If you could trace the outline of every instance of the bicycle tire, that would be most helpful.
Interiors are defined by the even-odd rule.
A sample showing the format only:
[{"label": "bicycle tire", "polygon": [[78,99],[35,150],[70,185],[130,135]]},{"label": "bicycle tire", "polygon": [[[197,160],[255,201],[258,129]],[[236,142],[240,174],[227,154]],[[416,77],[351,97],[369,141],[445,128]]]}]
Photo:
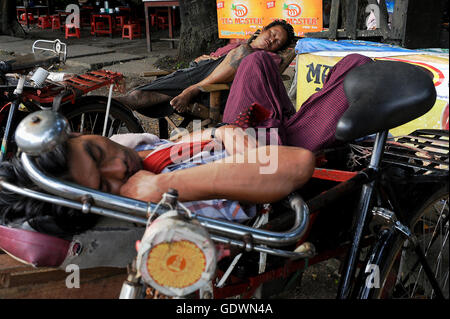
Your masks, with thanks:
[{"label": "bicycle tire", "polygon": [[[429,282],[416,255],[412,250],[412,246],[408,239],[397,231],[386,229],[380,233],[379,239],[372,252],[368,265],[379,265],[379,287],[370,287],[365,281],[359,293],[359,299],[389,299],[434,298],[436,295]],[[448,265],[449,253],[449,229],[448,224],[449,206],[449,186],[448,182],[430,196],[410,217],[407,224],[412,233],[416,235],[417,239],[426,255],[427,260],[442,290],[445,299],[449,299],[449,269]]]},{"label": "bicycle tire", "polygon": [[[61,112],[67,119],[71,127],[72,131],[84,134],[98,134],[102,136],[104,124],[104,118],[106,111],[106,105],[99,102],[90,102],[76,107],[64,108]],[[138,119],[133,116],[131,112],[127,112],[120,107],[111,103],[106,132],[105,136],[109,137],[115,134],[132,133],[142,133],[144,131]]]}]

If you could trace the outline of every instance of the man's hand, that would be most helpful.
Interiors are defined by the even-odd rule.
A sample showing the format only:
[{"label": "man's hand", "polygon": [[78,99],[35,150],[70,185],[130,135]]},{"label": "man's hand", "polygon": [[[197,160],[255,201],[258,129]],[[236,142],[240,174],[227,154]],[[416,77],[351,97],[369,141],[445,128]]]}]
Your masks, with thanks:
[{"label": "man's hand", "polygon": [[201,56],[200,56],[193,60],[197,63],[204,60],[211,60],[209,59],[215,60],[219,58],[214,56],[208,55],[203,55]]},{"label": "man's hand", "polygon": [[160,201],[164,192],[157,185],[158,175],[147,171],[141,170],[129,178],[127,182],[121,187],[120,191],[120,195],[138,200],[146,201],[150,201],[156,203]]}]

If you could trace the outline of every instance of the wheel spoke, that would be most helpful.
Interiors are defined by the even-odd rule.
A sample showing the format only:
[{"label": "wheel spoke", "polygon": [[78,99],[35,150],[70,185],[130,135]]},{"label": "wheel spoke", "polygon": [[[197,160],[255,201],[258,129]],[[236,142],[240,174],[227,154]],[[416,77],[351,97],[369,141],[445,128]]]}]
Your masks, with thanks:
[{"label": "wheel spoke", "polygon": [[[64,113],[70,124],[73,131],[85,134],[97,134],[101,135],[103,133],[103,129],[105,117],[106,105],[102,103],[98,103],[95,102],[90,104],[80,105],[76,108],[72,108]],[[132,113],[117,107],[112,104],[109,115],[105,134],[109,136],[122,133],[140,133],[144,131],[138,119],[133,116]]]},{"label": "wheel spoke", "polygon": [[[436,209],[436,205],[433,205],[433,211],[429,214],[438,213],[439,215],[430,240],[426,246],[425,255],[427,258],[431,248],[435,242],[438,237],[440,239],[439,252],[438,256],[436,258],[436,263],[434,269],[434,273],[437,280],[441,278],[439,270],[441,265],[442,256],[442,252],[444,248],[446,242],[448,238],[448,231],[443,240],[443,228],[445,228],[445,224],[448,220],[447,216],[444,216],[443,212],[448,205],[448,201],[449,200],[445,199],[441,210]],[[426,290],[427,283],[424,276],[422,274],[423,266],[421,265],[419,269],[418,274],[410,297],[414,296],[419,286],[419,282],[423,283],[421,288]],[[430,297],[434,297],[434,290],[431,288]],[[426,238],[423,230],[422,234],[422,238]],[[432,219],[431,215],[429,220],[433,220]],[[422,276],[424,279],[420,280]],[[425,219],[423,217],[422,221]]]},{"label": "wheel spoke", "polygon": [[[442,189],[428,205],[417,212],[415,222],[410,226],[424,252],[425,257],[434,273],[435,278],[443,293],[445,298],[448,298],[449,273],[448,260],[448,248],[450,240],[449,231],[448,189],[445,193]],[[410,242],[407,239],[402,245],[396,255],[396,261],[392,263],[390,270],[386,278],[393,278],[394,286],[386,284],[383,289],[380,296],[396,298],[432,298],[436,297],[436,293],[424,270],[423,265],[420,261]]]}]

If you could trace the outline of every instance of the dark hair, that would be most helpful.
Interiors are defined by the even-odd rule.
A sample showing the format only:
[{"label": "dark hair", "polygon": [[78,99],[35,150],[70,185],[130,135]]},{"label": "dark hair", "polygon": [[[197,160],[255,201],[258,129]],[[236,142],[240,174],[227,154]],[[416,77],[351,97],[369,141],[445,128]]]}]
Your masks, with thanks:
[{"label": "dark hair", "polygon": [[[69,237],[74,234],[79,233],[93,226],[97,220],[97,216],[92,214],[84,214],[80,211],[37,200],[8,191],[4,189],[0,189],[0,223],[4,225],[11,223],[22,223],[27,221],[31,227],[40,232],[60,237]],[[68,143],[66,142],[58,146],[50,152],[44,153],[35,158],[36,167],[41,170],[54,177],[59,178],[69,179],[67,159],[68,147]],[[0,177],[17,186],[34,190],[40,190],[29,178],[19,158],[15,157],[10,162],[6,161],[0,163]]]},{"label": "dark hair", "polygon": [[287,48],[292,43],[295,38],[295,35],[293,27],[288,23],[284,20],[278,19],[280,20],[275,20],[273,21],[269,24],[265,26],[263,30],[266,30],[278,25],[282,26],[287,33],[287,40],[285,44],[281,47],[279,51],[281,51]]}]

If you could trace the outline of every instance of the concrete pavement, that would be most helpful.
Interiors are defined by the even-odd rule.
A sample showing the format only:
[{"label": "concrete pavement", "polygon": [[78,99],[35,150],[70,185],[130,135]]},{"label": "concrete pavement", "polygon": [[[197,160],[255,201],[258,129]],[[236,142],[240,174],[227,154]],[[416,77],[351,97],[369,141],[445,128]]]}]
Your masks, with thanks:
[{"label": "concrete pavement", "polygon": [[[168,42],[158,41],[152,41],[153,52],[147,52],[145,34],[139,39],[127,40],[129,39],[122,39],[120,35],[116,35],[111,38],[108,36],[92,36],[86,28],[82,30],[80,39],[74,38],[65,39],[63,31],[53,31],[49,29],[42,30],[37,28],[33,28],[28,31],[28,35],[26,39],[0,35],[0,60],[6,60],[15,56],[30,53],[32,52],[32,45],[34,41],[39,39],[52,40],[58,39],[67,44],[67,58],[66,65],[62,67],[62,71],[73,73],[85,72],[89,70],[93,70],[102,68],[123,73],[127,77],[139,77],[143,72],[157,70],[153,64],[159,59],[167,56],[174,57],[177,53],[177,49],[170,49]],[[152,31],[152,38],[167,37],[164,33],[168,30],[162,30],[158,31]]]}]

